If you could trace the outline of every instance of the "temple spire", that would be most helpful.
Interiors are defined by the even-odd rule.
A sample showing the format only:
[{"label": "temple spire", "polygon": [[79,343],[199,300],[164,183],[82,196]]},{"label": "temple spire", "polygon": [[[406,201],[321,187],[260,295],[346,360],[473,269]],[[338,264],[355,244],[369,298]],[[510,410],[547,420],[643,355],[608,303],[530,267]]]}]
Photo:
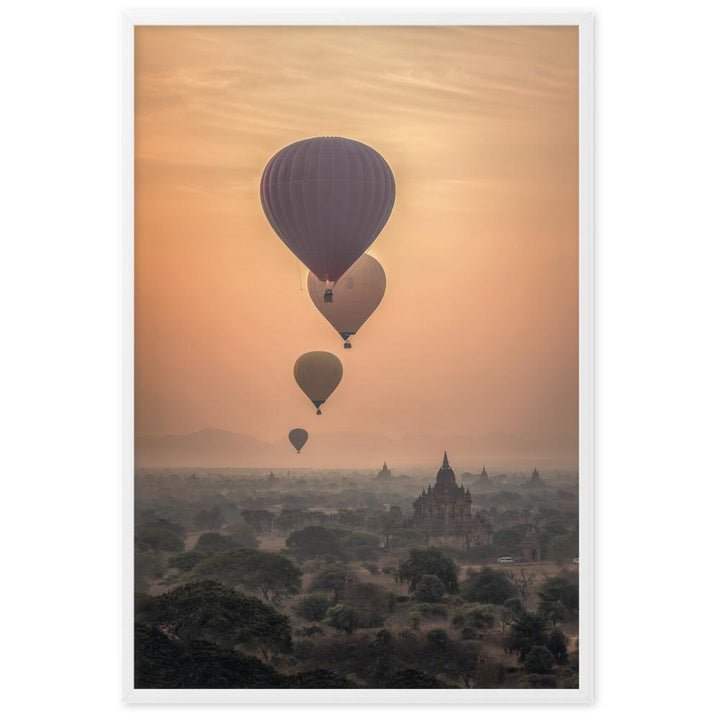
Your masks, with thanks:
[{"label": "temple spire", "polygon": [[444,451],[444,456],[443,460],[442,469],[447,469],[449,468],[449,464],[446,451]]}]

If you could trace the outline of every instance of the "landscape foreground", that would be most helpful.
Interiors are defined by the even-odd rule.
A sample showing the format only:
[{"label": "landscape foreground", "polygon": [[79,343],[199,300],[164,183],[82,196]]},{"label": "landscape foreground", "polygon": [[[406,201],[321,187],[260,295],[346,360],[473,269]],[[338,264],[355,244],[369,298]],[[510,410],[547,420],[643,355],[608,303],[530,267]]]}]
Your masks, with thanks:
[{"label": "landscape foreground", "polygon": [[576,472],[495,474],[484,471],[464,472],[457,483],[446,457],[438,474],[420,470],[397,475],[385,466],[382,471],[256,471],[202,469],[137,471],[135,494],[135,688],[578,688],[578,489]]}]

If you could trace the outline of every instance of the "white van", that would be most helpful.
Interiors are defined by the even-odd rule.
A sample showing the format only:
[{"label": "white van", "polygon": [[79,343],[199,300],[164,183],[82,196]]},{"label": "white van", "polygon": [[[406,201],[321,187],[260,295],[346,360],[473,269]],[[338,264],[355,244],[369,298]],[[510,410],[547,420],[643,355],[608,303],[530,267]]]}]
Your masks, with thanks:
[{"label": "white van", "polygon": [[501,557],[496,560],[500,564],[512,564],[513,562],[513,558],[509,556],[504,556],[506,557]]}]

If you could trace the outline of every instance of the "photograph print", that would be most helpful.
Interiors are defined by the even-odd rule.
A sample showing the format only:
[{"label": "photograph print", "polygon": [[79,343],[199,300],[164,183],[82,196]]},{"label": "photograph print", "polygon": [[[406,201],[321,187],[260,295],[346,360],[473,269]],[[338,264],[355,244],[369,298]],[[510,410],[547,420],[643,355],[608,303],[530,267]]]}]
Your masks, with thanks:
[{"label": "photograph print", "polygon": [[133,688],[150,690],[378,690],[515,691],[577,691],[580,685],[580,511],[580,355],[579,29],[577,25],[360,26],[136,25],[133,30],[134,280]]}]

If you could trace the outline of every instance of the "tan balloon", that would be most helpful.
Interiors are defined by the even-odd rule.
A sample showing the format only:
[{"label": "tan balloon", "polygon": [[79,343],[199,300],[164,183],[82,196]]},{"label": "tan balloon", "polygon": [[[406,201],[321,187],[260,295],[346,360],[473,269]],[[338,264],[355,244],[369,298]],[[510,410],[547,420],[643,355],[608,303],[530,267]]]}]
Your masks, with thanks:
[{"label": "tan balloon", "polygon": [[328,302],[325,294],[327,283],[320,280],[311,273],[308,273],[307,284],[309,296],[316,307],[345,341],[344,347],[348,349],[352,346],[348,339],[356,333],[377,308],[383,297],[386,286],[386,276],[380,263],[369,255],[363,254],[335,284],[332,294],[332,300]]},{"label": "tan balloon", "polygon": [[343,368],[341,362],[334,354],[323,351],[312,351],[302,355],[296,360],[293,371],[295,380],[298,385],[316,407],[318,415],[322,414],[319,407],[326,401],[339,384],[343,374]]}]

